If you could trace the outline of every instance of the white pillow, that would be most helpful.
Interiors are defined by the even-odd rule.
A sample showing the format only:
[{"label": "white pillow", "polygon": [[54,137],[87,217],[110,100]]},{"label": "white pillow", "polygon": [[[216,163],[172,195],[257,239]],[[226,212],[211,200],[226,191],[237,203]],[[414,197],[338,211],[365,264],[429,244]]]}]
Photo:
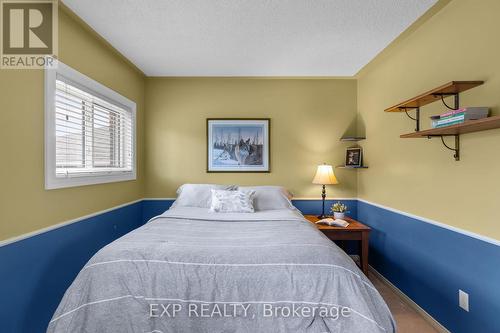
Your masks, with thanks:
[{"label": "white pillow", "polygon": [[228,185],[206,184],[184,184],[178,188],[177,193],[178,195],[176,200],[172,205],[172,207],[193,207],[210,208],[212,195],[211,192],[212,189],[227,190],[234,190],[238,187],[235,185]]},{"label": "white pillow", "polygon": [[220,213],[254,213],[253,201],[254,191],[247,191],[219,190],[211,189],[212,197],[210,211]]},{"label": "white pillow", "polygon": [[237,190],[244,191],[255,191],[254,198],[254,207],[255,211],[273,210],[284,209],[294,209],[294,207],[290,200],[293,197],[291,193],[283,187],[279,186],[240,186]]}]

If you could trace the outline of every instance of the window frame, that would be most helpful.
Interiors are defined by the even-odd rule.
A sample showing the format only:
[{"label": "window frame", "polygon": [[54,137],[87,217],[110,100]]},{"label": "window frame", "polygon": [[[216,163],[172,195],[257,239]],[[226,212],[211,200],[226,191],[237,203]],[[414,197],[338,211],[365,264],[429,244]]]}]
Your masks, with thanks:
[{"label": "window frame", "polygon": [[[136,140],[136,103],[130,100],[111,89],[68,66],[59,61],[55,68],[45,68],[45,189],[48,190],[62,188],[118,182],[136,180],[137,171],[136,170],[137,163]],[[132,171],[110,171],[96,172],[91,174],[73,175],[66,177],[56,177],[56,130],[55,121],[56,115],[55,104],[56,80],[58,74],[75,83],[76,87],[80,89],[83,88],[88,92],[102,99],[131,111],[132,151],[131,161],[132,167]]]}]

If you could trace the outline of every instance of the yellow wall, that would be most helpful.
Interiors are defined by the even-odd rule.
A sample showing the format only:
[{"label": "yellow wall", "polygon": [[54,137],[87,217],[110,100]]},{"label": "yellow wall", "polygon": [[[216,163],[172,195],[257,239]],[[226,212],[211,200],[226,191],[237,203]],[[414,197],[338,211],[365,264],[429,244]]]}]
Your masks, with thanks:
[{"label": "yellow wall", "polygon": [[[452,80],[485,80],[486,84],[460,95],[462,106],[490,106],[494,115],[500,115],[500,52],[498,16],[500,9],[500,1],[488,0],[454,0],[424,24],[376,59],[359,74],[358,87],[359,129],[366,128],[367,141],[363,143],[366,159],[371,168],[358,174],[358,197],[428,218],[500,240],[499,216],[500,190],[500,178],[498,174],[500,130],[495,130],[463,135],[461,139],[461,161],[455,162],[450,151],[446,150],[438,139],[399,139],[400,134],[410,132],[414,129],[414,123],[403,114],[385,113],[383,109]],[[424,129],[429,127],[429,116],[444,112],[445,108],[438,103],[422,108]]]},{"label": "yellow wall", "polygon": [[[320,187],[311,183],[317,165],[323,162],[339,165],[343,163],[346,144],[338,141],[346,130],[355,126],[356,110],[356,81],[343,79],[192,78],[147,78],[146,83],[147,112],[146,117],[146,197],[174,197],[178,186],[186,182],[256,184],[278,184],[287,186],[297,197],[319,197]],[[271,174],[244,173],[240,174],[228,174],[206,173],[206,118],[216,117],[271,117]],[[356,197],[356,171],[336,169],[336,173],[341,184],[329,188],[328,196],[343,197]]]},{"label": "yellow wall", "polygon": [[0,149],[1,153],[0,174],[0,240],[16,236],[137,199],[142,198],[144,186],[143,150],[144,92],[144,76],[123,59],[97,36],[64,11],[59,10],[59,56],[63,62],[118,92],[137,103],[137,123],[138,181],[133,181],[46,191],[44,187],[44,95],[43,70],[0,70]]}]

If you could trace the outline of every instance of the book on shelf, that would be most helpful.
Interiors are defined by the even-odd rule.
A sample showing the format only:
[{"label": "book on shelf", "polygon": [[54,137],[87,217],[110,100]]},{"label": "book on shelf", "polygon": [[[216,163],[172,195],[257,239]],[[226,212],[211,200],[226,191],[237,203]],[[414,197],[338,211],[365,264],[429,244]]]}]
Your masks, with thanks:
[{"label": "book on shelf", "polygon": [[[444,113],[440,115],[440,118],[442,118],[455,115],[456,114],[464,113],[470,115],[472,118],[469,120],[475,119],[479,119],[487,117],[489,112],[489,108],[487,107],[464,107],[466,108],[461,108]],[[474,118],[477,117],[479,118]]]},{"label": "book on shelf", "polygon": [[432,127],[434,128],[438,127],[447,126],[451,124],[455,124],[457,123],[464,122],[465,120],[465,114],[458,114],[452,117],[447,117],[443,119],[433,120],[432,121]]},{"label": "book on shelf", "polygon": [[439,115],[431,116],[431,124],[432,128],[443,127],[457,124],[462,123],[467,120],[473,120],[482,119],[487,117],[489,113],[489,109],[486,107],[470,107],[468,108],[463,108],[455,110]]},{"label": "book on shelf", "polygon": [[479,119],[487,117],[489,113],[489,108],[487,107],[465,107],[467,108],[462,108],[455,110],[450,111],[439,115],[435,115],[430,117],[432,119],[442,119],[448,117],[453,116],[464,113],[468,115],[472,119]]},{"label": "book on shelf", "polygon": [[432,127],[434,128],[439,128],[446,127],[450,126],[464,123],[464,122],[463,118],[462,120],[458,120],[451,122],[446,123],[437,125],[435,126]]}]

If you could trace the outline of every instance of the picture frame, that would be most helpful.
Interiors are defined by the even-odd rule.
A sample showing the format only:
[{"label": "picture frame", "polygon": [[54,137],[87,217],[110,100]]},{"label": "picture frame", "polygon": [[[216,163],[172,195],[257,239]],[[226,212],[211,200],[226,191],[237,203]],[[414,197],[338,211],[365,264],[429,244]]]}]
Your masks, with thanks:
[{"label": "picture frame", "polygon": [[346,153],[345,166],[354,168],[358,167],[362,167],[362,148],[358,147],[354,147],[352,148],[348,148],[346,149]]},{"label": "picture frame", "polygon": [[271,118],[207,118],[207,172],[210,173],[270,173],[270,134]]}]

